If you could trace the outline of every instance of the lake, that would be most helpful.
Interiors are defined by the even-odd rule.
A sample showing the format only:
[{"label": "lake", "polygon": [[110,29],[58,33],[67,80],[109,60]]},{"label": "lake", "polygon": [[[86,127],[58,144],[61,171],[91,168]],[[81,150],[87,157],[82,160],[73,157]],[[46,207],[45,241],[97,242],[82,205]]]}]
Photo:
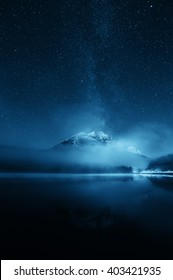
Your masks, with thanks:
[{"label": "lake", "polygon": [[147,176],[124,174],[79,174],[5,174],[0,174],[0,204],[1,226],[1,245],[0,249],[1,259],[115,259],[166,259],[171,258],[173,247],[173,176]]}]

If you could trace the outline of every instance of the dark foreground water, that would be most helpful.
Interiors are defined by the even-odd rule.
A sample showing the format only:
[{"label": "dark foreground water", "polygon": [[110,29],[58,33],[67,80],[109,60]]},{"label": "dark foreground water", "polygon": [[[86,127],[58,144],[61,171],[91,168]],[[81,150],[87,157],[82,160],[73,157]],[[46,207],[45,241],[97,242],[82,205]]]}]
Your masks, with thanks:
[{"label": "dark foreground water", "polygon": [[136,175],[53,175],[1,174],[0,179],[0,204],[1,226],[1,237],[0,254],[1,258],[14,259],[111,259],[167,259],[173,257],[173,177],[147,177]]}]

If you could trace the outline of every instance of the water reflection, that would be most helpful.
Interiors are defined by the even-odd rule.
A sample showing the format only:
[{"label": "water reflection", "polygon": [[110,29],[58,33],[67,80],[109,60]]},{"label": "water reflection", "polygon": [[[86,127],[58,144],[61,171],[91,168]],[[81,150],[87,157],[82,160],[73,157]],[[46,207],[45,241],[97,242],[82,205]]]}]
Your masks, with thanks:
[{"label": "water reflection", "polygon": [[[67,240],[77,240],[82,242],[83,238],[97,244],[97,234],[101,235],[101,242],[109,242],[108,240],[120,239],[126,247],[132,246],[126,243],[130,238],[137,248],[139,243],[149,240],[153,244],[153,238],[159,239],[159,242],[168,244],[173,247],[172,237],[173,231],[173,224],[172,220],[173,208],[173,178],[168,178],[148,177],[137,175],[107,175],[103,174],[95,175],[74,175],[51,175],[46,174],[42,175],[38,174],[12,174],[9,176],[6,174],[1,176],[0,183],[0,210],[2,214],[2,226],[4,229],[4,238],[8,237],[12,228],[16,235],[15,239],[23,238],[23,234],[34,240],[35,236],[47,242],[56,242],[57,238],[61,238],[70,246]],[[104,251],[108,250],[105,244]]]},{"label": "water reflection", "polygon": [[152,183],[155,186],[161,188],[166,191],[173,192],[173,176],[169,176],[170,175],[166,176],[155,176],[147,177]]}]

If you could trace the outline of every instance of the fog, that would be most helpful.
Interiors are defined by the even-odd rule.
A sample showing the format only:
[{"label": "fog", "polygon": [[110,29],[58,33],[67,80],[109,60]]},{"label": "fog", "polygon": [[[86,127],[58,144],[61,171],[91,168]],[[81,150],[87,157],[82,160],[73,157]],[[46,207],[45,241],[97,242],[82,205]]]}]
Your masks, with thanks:
[{"label": "fog", "polygon": [[[167,125],[160,125],[157,123],[144,123],[119,134],[115,132],[109,134],[113,139],[111,143],[103,145],[98,144],[90,145],[86,145],[82,147],[76,147],[68,145],[64,146],[60,144],[54,150],[53,145],[47,149],[25,148],[1,146],[0,151],[0,171],[26,171],[67,172],[78,167],[87,167],[91,171],[97,168],[106,168],[124,166],[131,167],[135,170],[142,169],[146,169],[150,161],[158,157],[173,153],[172,146],[173,132]],[[91,132],[87,126],[86,132]],[[55,145],[55,146],[60,142],[58,141]]]},{"label": "fog", "polygon": [[108,146],[104,146],[98,145],[90,146],[86,148],[66,147],[60,145],[57,150],[34,150],[30,149],[8,148],[2,149],[0,152],[0,170],[13,172],[14,171],[20,171],[45,172],[76,172],[80,171],[89,172],[111,172],[113,167],[119,167],[121,166],[137,168],[145,168],[148,163],[148,159],[142,157],[142,156],[123,150],[119,149],[114,142]]},{"label": "fog", "polygon": [[172,128],[167,126],[167,125],[155,123],[144,123],[140,125],[132,128],[121,136],[118,140],[121,146],[126,147],[131,147],[129,146],[135,147],[135,149],[144,155],[150,158],[154,158],[173,153],[172,141],[173,139],[173,132]]}]

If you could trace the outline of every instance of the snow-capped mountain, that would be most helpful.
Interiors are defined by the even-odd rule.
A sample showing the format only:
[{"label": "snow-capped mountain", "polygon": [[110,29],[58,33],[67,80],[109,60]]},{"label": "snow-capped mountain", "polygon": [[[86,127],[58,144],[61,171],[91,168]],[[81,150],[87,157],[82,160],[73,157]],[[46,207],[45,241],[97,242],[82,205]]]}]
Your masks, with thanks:
[{"label": "snow-capped mountain", "polygon": [[[8,148],[5,150],[3,146],[0,150],[0,171],[23,171],[67,173],[81,173],[79,172],[88,173],[130,173],[134,170],[142,169],[143,171],[149,165],[149,159],[145,157],[139,149],[134,146],[131,146],[129,141],[118,140],[101,131],[94,131],[89,133],[81,132],[59,143],[55,146],[47,150],[21,150],[17,147],[12,149]],[[27,163],[25,162],[27,157]]]},{"label": "snow-capped mountain", "polygon": [[121,143],[121,139],[120,141],[118,141],[114,139],[109,135],[101,131],[95,131],[88,133],[84,132],[80,132],[74,135],[69,138],[64,140],[52,148],[55,150],[59,149],[63,146],[73,147],[80,148],[85,148],[93,146],[105,146],[103,147],[109,146],[111,147],[113,152],[117,151],[126,152],[130,154],[133,154],[141,157],[145,157],[146,158],[139,149],[133,146],[130,146],[126,144]]},{"label": "snow-capped mountain", "polygon": [[64,145],[71,146],[79,148],[83,148],[85,147],[97,145],[106,146],[111,145],[113,149],[125,151],[129,153],[139,155],[137,156],[145,157],[139,149],[133,146],[126,145],[122,145],[120,142],[122,141],[118,141],[114,139],[110,136],[101,131],[94,131],[90,133],[80,132],[67,139],[64,140],[54,147],[55,148],[59,148],[59,146]]},{"label": "snow-capped mountain", "polygon": [[90,133],[88,133],[82,132],[78,133],[67,139],[61,142],[62,145],[73,145],[77,147],[83,147],[81,146],[100,144],[104,145],[105,144],[109,144],[112,142],[112,138],[108,135],[104,133],[101,131],[94,131]]}]

